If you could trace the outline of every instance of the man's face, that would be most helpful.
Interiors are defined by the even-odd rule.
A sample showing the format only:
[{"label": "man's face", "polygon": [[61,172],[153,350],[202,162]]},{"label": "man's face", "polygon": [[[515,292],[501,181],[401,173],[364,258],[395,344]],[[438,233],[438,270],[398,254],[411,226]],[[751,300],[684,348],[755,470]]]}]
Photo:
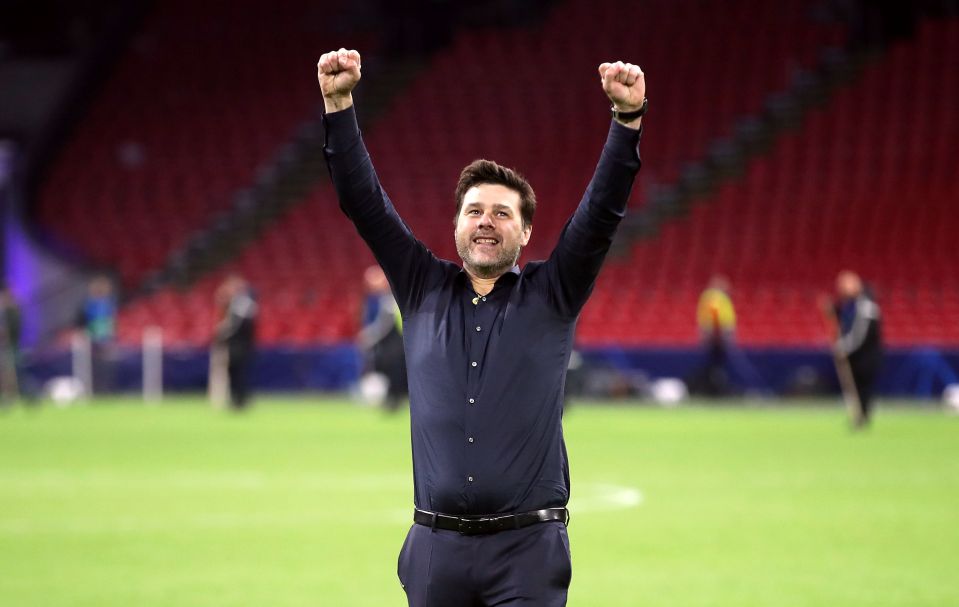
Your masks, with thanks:
[{"label": "man's face", "polygon": [[844,271],[839,274],[836,281],[836,289],[840,299],[853,299],[859,296],[862,289],[862,285],[861,281],[857,275],[848,271]]},{"label": "man's face", "polygon": [[531,225],[524,228],[520,210],[520,196],[518,192],[498,184],[480,184],[469,189],[464,196],[462,207],[457,218],[454,236],[457,250],[467,269],[476,276],[484,278],[494,278],[506,272],[516,264],[522,248],[528,244],[532,229]]}]

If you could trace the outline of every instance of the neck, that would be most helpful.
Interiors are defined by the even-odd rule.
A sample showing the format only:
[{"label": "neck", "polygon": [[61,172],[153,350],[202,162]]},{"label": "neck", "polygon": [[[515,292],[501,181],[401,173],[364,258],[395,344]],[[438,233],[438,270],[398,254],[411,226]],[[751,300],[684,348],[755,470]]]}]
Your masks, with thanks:
[{"label": "neck", "polygon": [[464,268],[468,276],[474,291],[477,295],[486,295],[490,293],[499,277],[500,276],[490,277],[481,277],[476,275],[468,268]]}]

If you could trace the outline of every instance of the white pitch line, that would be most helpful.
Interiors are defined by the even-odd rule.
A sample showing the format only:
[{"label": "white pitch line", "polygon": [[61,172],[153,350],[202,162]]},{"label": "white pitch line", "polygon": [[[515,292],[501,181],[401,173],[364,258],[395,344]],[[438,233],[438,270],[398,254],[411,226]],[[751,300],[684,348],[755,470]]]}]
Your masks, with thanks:
[{"label": "white pitch line", "polygon": [[577,513],[602,512],[628,509],[637,507],[643,503],[644,497],[641,491],[636,488],[606,483],[585,483],[578,485],[574,483],[572,495],[569,506],[571,513]]},{"label": "white pitch line", "polygon": [[[149,478],[97,473],[70,474],[64,471],[47,470],[37,476],[0,475],[4,490],[19,489],[72,493],[79,490],[99,488],[200,489],[238,490],[264,492],[293,488],[300,490],[320,489],[332,493],[402,491],[411,489],[411,479],[406,474],[330,476],[319,473],[315,475],[269,475],[252,472],[181,472]],[[130,534],[189,529],[197,530],[269,528],[291,528],[328,523],[331,518],[343,523],[343,512],[328,513],[318,508],[307,512],[240,512],[192,512],[153,517],[129,515],[99,519],[87,512],[75,518],[61,517],[54,520],[29,517],[0,519],[0,534],[19,536],[43,533],[97,534],[102,533]],[[643,504],[644,496],[638,488],[608,483],[574,483],[570,509],[573,515],[631,509]],[[377,520],[387,526],[411,521],[412,506],[404,508],[390,508],[372,512],[356,509],[347,515],[357,523]]]}]

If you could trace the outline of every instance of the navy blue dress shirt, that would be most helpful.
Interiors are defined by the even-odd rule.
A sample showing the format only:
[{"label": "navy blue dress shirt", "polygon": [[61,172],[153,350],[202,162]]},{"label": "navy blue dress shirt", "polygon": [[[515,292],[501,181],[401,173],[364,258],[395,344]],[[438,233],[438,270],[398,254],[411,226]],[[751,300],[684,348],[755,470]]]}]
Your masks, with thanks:
[{"label": "navy blue dress shirt", "polygon": [[639,132],[613,122],[596,171],[582,200],[546,261],[530,262],[500,276],[490,294],[477,298],[461,265],[436,258],[400,218],[378,180],[358,127],[353,108],[325,115],[327,165],[341,205],[385,271],[402,315],[409,382],[415,505],[419,508],[449,514],[486,514],[519,512],[567,505],[569,494],[569,470],[561,423],[567,365],[573,347],[576,320],[591,291],[624,211],[640,161],[638,152]]}]

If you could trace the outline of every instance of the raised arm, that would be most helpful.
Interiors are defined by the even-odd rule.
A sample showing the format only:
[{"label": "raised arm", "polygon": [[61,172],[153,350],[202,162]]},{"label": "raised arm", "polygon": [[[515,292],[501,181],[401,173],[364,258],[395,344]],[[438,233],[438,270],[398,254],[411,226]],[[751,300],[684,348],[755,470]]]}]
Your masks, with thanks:
[{"label": "raised arm", "polygon": [[401,311],[406,312],[414,306],[431,272],[435,271],[438,263],[424,245],[418,241],[399,216],[378,180],[358,126],[353,106],[352,91],[361,79],[361,58],[357,50],[341,50],[323,54],[318,63],[318,78],[323,96],[326,113],[324,117],[326,140],[324,151],[329,171],[343,211],[349,217],[387,275]]},{"label": "raised arm", "polygon": [[638,149],[646,97],[645,76],[638,66],[621,62],[600,64],[599,72],[603,89],[611,101],[613,117],[607,140],[592,179],[578,207],[564,228],[555,249],[546,264],[560,311],[574,317],[587,301],[618,226],[625,215],[627,202],[635,176],[641,165]]}]

